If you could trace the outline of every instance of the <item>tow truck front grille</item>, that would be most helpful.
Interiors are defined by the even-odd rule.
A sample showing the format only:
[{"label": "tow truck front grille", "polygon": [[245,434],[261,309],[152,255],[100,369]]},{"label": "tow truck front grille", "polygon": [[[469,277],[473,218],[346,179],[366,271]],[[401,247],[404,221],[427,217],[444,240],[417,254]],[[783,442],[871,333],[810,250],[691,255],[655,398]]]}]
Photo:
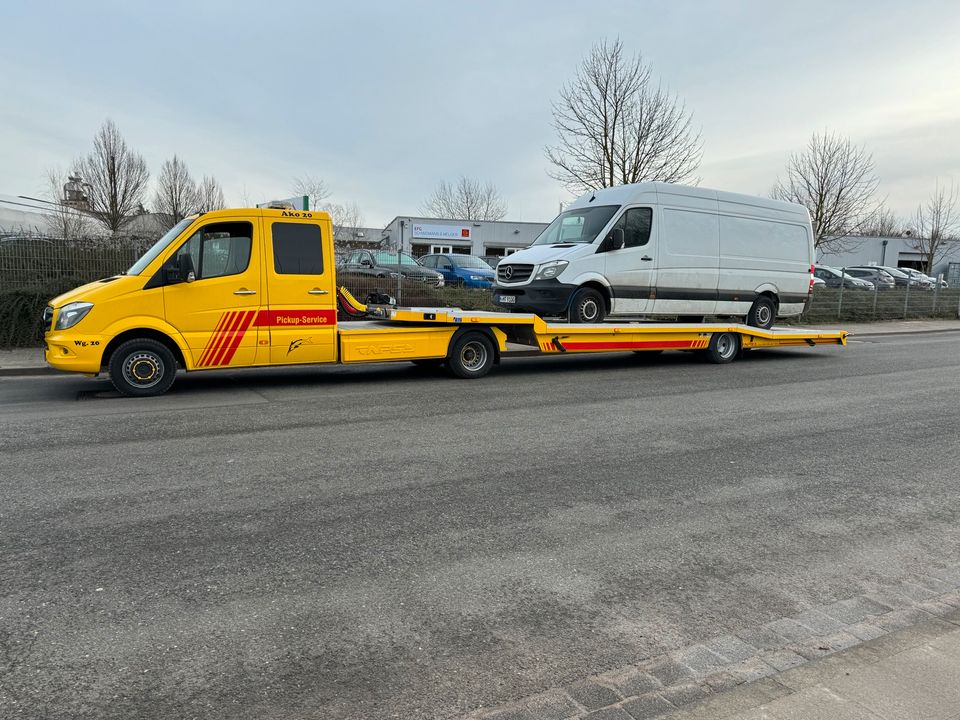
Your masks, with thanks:
[{"label": "tow truck front grille", "polygon": [[501,263],[497,267],[497,278],[500,283],[519,283],[527,281],[530,277],[535,266],[531,264],[517,264],[511,263],[507,264]]},{"label": "tow truck front grille", "polygon": [[48,306],[43,310],[42,320],[44,332],[52,330],[53,308]]}]

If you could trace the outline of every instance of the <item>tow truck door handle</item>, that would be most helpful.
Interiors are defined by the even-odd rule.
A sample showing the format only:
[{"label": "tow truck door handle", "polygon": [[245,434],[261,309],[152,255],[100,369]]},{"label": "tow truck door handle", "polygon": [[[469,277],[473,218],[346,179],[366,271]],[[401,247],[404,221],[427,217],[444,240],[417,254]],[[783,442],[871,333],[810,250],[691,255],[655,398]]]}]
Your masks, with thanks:
[{"label": "tow truck door handle", "polygon": [[244,288],[242,288],[237,290],[232,294],[239,295],[255,295],[257,291]]},{"label": "tow truck door handle", "polygon": [[327,290],[317,288],[313,288],[315,289],[307,290],[308,294],[315,295],[324,295],[329,294]]}]

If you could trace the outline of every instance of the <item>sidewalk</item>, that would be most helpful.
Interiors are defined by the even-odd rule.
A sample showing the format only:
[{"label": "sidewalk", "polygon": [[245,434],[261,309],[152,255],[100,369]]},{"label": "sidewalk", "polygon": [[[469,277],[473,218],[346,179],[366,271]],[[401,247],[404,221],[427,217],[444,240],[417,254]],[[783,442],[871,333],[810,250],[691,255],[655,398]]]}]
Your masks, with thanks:
[{"label": "sidewalk", "polygon": [[[668,718],[726,718],[730,720],[790,720],[828,718],[832,720],[953,720],[960,717],[960,627],[954,625],[952,630],[929,626],[912,628],[785,673],[769,680],[762,691],[781,696],[727,714],[722,709],[724,704],[731,708],[740,701],[747,706],[761,689],[744,686],[740,698],[718,696],[715,704],[706,703],[663,717]],[[928,633],[934,634],[918,644],[914,643]]]},{"label": "sidewalk", "polygon": [[[924,333],[954,331],[960,330],[960,320],[899,320],[870,323],[824,323],[800,325],[791,327],[826,330],[844,329],[856,336],[870,336],[906,333]],[[56,372],[44,364],[41,348],[19,348],[10,350],[0,350],[0,376],[37,375]],[[516,346],[506,352],[511,353],[531,353],[530,349],[524,346]]]},{"label": "sidewalk", "polygon": [[957,720],[960,716],[960,564],[938,570],[937,577],[913,573],[899,578],[886,577],[868,592],[713,638],[490,708],[480,708],[460,720],[775,720]]}]

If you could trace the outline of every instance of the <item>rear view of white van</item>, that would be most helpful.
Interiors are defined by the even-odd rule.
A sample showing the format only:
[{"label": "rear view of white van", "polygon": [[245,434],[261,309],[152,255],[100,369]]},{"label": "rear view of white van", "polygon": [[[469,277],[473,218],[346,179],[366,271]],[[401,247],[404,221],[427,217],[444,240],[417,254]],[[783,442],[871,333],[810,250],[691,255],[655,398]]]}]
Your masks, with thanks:
[{"label": "rear view of white van", "polygon": [[493,298],[497,306],[545,315],[564,315],[572,322],[601,322],[605,317],[624,318],[678,317],[687,321],[701,320],[706,315],[742,318],[755,327],[771,327],[775,318],[801,314],[812,286],[813,242],[808,210],[799,205],[720,191],[662,183],[643,183],[591,191],[577,199],[527,248],[499,262]]}]

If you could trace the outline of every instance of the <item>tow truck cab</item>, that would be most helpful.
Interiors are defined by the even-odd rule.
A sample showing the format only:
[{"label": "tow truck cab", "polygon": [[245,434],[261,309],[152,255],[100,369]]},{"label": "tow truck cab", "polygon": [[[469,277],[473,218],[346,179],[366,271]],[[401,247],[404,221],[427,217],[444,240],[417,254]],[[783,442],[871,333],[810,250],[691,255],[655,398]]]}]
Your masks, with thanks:
[{"label": "tow truck cab", "polygon": [[117,349],[127,342],[148,340],[140,353],[132,353],[116,371],[135,388],[152,389],[171,375],[164,366],[174,362],[188,369],[337,361],[335,269],[331,220],[328,213],[277,209],[230,209],[185,218],[162,237],[126,273],[84,285],[52,300],[44,315],[47,363],[58,369],[94,374],[110,363]]}]

